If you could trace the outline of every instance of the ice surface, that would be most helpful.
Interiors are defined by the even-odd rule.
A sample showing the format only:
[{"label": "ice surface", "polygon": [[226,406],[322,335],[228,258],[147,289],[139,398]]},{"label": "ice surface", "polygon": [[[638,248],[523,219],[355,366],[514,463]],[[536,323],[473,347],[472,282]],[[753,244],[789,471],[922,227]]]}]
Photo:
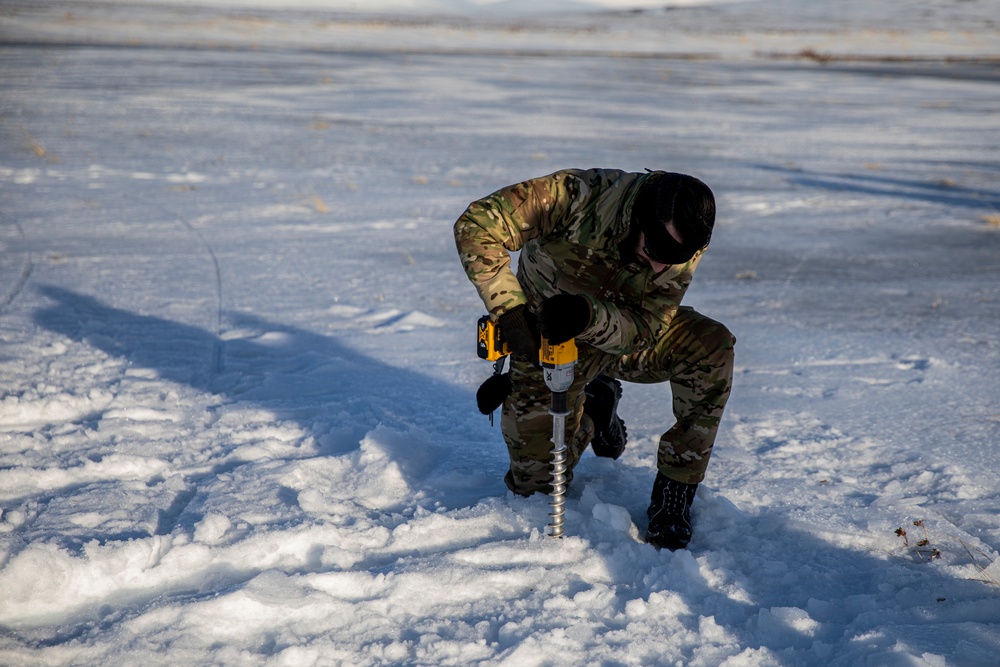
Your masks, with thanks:
[{"label": "ice surface", "polygon": [[[224,664],[231,665],[995,665],[1000,651],[1000,485],[996,472],[1000,441],[1000,242],[998,29],[991,2],[757,0],[721,3],[529,3],[298,0],[282,11],[242,0],[178,2],[5,4],[0,21],[0,665]],[[658,438],[669,412],[669,388],[627,385],[621,407],[632,440],[618,462],[584,455],[567,502],[567,538],[546,538],[547,499],[513,497],[502,482],[507,460],[500,434],[475,409],[474,391],[491,370],[473,352],[473,329],[482,307],[457,262],[450,226],[469,202],[511,182],[567,167],[672,168],[702,176],[718,193],[720,225],[688,297],[690,304],[728,324],[739,339],[735,388],[709,474],[694,503],[695,537],[688,551],[658,552],[641,542]]]}]

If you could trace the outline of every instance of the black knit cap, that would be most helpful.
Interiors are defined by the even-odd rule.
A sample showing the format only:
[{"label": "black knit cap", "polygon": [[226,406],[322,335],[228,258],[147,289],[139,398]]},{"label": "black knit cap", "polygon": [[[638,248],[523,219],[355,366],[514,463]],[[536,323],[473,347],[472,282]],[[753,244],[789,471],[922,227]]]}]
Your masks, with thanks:
[{"label": "black knit cap", "polygon": [[[641,186],[632,208],[632,221],[645,235],[644,253],[652,260],[665,264],[679,264],[689,261],[696,252],[709,244],[714,225],[716,210],[714,196],[710,188],[697,178],[682,174],[667,172],[653,172]],[[672,220],[682,240],[677,241],[666,228]]]}]

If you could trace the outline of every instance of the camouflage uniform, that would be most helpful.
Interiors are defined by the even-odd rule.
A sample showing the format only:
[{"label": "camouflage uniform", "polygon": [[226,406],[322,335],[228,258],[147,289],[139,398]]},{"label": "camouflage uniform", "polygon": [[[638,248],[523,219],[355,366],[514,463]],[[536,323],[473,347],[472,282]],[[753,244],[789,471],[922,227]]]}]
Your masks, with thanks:
[{"label": "camouflage uniform", "polygon": [[[599,169],[566,170],[504,188],[470,205],[453,227],[460,260],[493,319],[523,303],[534,311],[542,300],[559,293],[579,294],[588,300],[593,316],[589,327],[575,339],[580,353],[568,399],[572,413],[567,419],[569,475],[594,434],[592,422],[583,415],[584,385],[599,374],[637,383],[671,382],[675,424],[660,437],[657,467],[665,476],[690,485],[703,479],[731,385],[734,338],[724,326],[680,304],[703,251],[699,251],[688,263],[668,267],[657,275],[626,246],[630,237],[631,209],[640,186],[651,174]],[[551,450],[550,392],[534,365],[514,359],[511,370],[513,392],[503,404],[501,427],[512,465],[506,480],[512,491],[524,494],[549,490]],[[510,252],[520,251],[517,276],[510,270]]]}]

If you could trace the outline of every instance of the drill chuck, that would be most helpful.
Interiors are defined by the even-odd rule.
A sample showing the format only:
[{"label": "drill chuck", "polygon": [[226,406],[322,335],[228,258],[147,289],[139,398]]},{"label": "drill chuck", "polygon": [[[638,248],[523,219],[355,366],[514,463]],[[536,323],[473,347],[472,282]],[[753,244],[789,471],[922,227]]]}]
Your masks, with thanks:
[{"label": "drill chuck", "polygon": [[574,377],[574,367],[577,357],[577,350],[574,339],[557,345],[551,345],[544,337],[541,342],[540,357],[545,384],[553,394],[566,392],[572,384]]}]

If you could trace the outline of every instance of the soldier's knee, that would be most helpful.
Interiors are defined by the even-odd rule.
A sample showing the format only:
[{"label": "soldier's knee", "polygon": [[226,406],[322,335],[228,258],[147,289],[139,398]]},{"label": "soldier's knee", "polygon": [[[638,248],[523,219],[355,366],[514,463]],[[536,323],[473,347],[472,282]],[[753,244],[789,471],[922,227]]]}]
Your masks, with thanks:
[{"label": "soldier's knee", "polygon": [[509,469],[504,478],[505,484],[511,492],[524,497],[529,497],[537,492],[545,492],[545,487],[539,484],[534,484],[520,480],[515,476],[512,469]]},{"label": "soldier's knee", "polygon": [[720,329],[719,336],[720,340],[719,345],[719,349],[724,350],[727,354],[729,358],[733,358],[736,341],[735,335],[726,327],[720,324]]},{"label": "soldier's knee", "polygon": [[[504,483],[512,493],[525,497],[530,497],[536,493],[551,494],[552,490],[552,476],[549,462],[520,462],[512,460],[510,467],[504,478]],[[573,478],[573,469],[568,469],[565,474],[565,485],[571,485]]]},{"label": "soldier's knee", "polygon": [[736,339],[732,333],[726,326],[719,322],[712,320],[707,320],[703,325],[699,334],[699,340],[709,354],[723,359],[732,360],[734,357],[734,350]]}]

